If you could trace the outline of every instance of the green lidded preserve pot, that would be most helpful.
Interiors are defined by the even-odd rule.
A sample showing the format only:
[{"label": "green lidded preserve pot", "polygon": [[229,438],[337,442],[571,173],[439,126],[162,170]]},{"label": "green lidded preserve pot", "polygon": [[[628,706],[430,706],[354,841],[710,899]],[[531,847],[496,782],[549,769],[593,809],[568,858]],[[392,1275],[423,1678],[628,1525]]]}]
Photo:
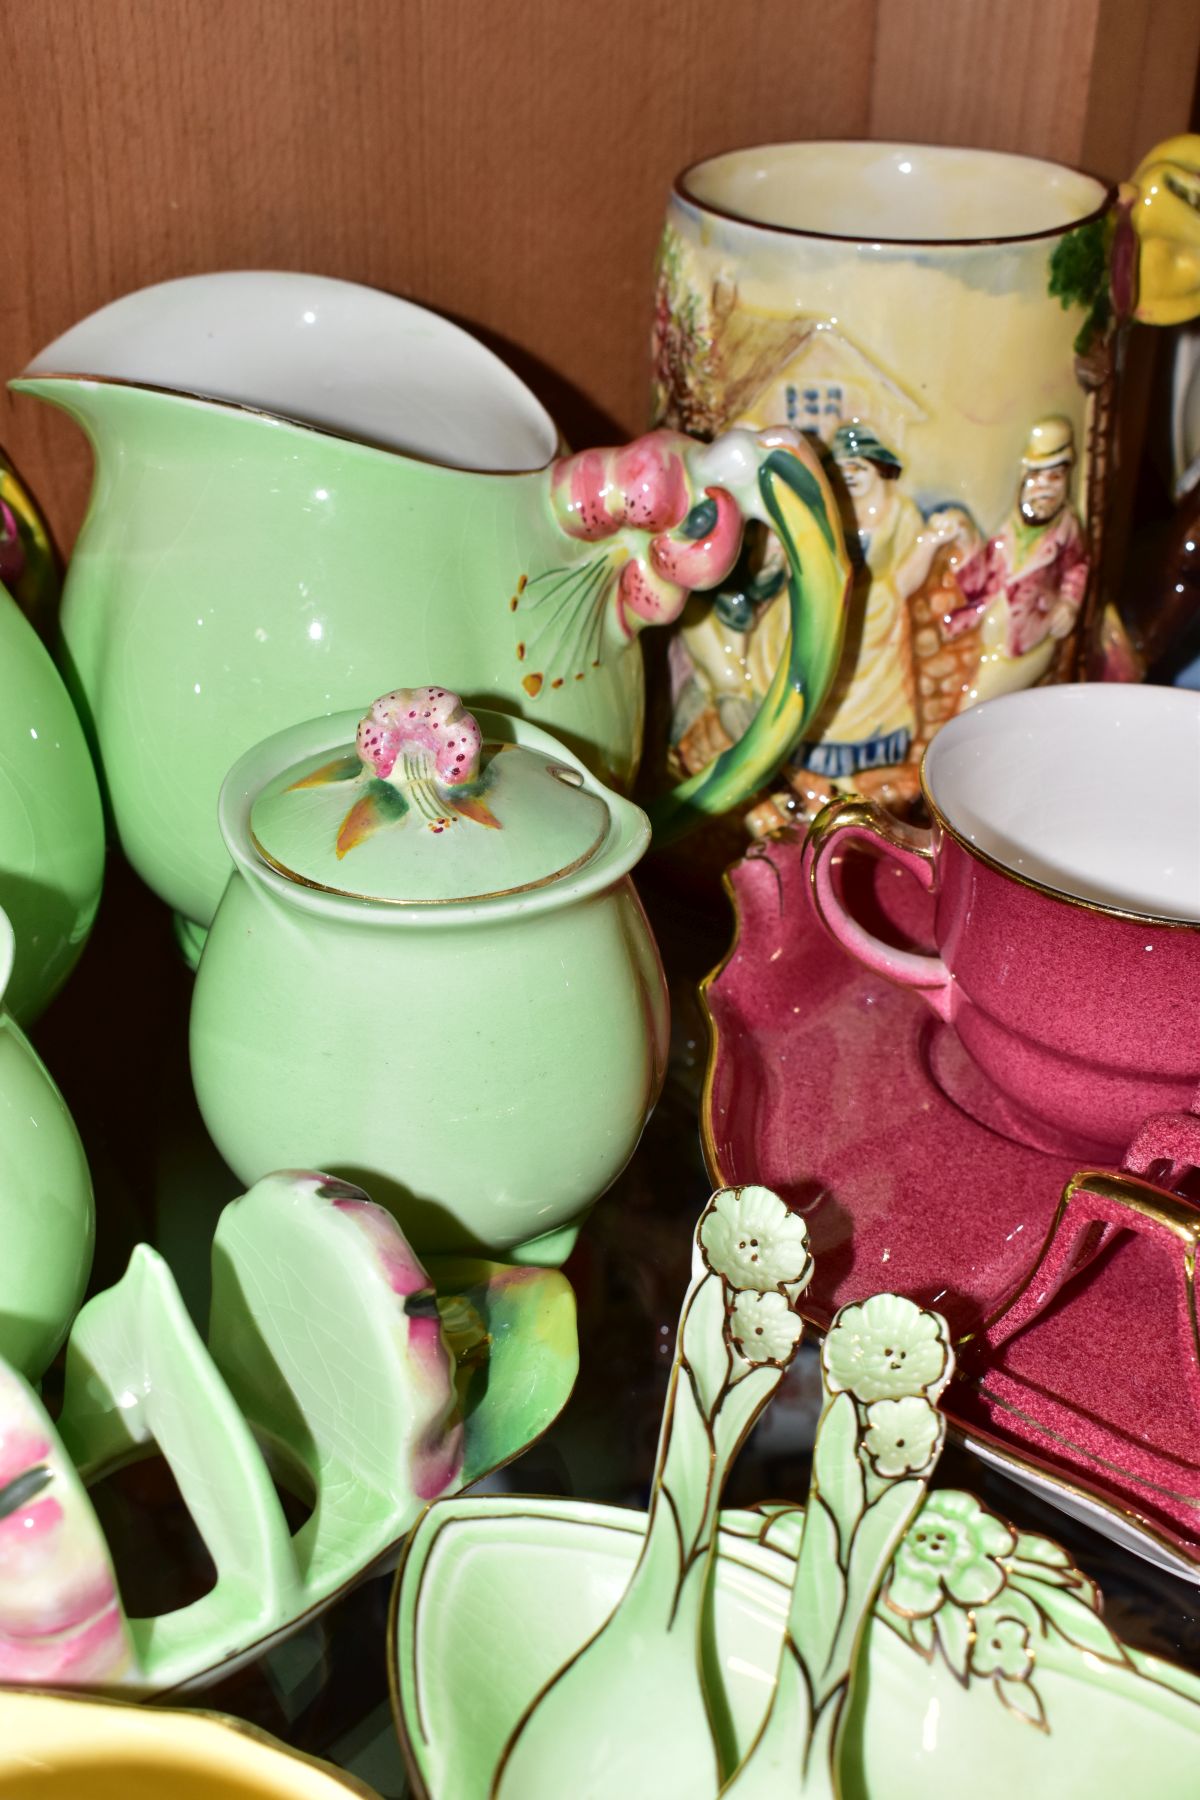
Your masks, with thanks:
[{"label": "green lidded preserve pot", "polygon": [[366,713],[320,718],[271,737],[236,762],[221,791],[220,824],[234,867],[198,967],[191,1022],[192,1069],[199,1105],[217,1148],[247,1185],[277,1167],[317,1167],[360,1183],[393,1211],[420,1253],[478,1249],[544,1264],[564,1259],[584,1214],[624,1168],[663,1083],[669,1010],[658,950],[628,874],[650,841],[645,815],[601,784],[574,755],[541,729],[501,714],[470,715],[450,691],[428,686],[386,694]]}]

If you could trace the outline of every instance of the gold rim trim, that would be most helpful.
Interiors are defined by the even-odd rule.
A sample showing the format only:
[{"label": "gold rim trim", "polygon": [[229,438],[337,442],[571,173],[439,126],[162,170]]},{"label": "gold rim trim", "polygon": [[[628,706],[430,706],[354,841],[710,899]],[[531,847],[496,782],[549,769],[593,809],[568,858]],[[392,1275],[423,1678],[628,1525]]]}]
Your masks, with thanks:
[{"label": "gold rim trim", "polygon": [[777,881],[779,877],[769,854],[770,846],[778,842],[796,842],[798,836],[793,828],[786,827],[749,846],[744,854],[722,872],[721,883],[733,916],[733,933],[729,946],[720,960],[698,983],[697,996],[708,1039],[708,1047],[701,1095],[699,1121],[702,1152],[707,1174],[715,1189],[733,1184],[721,1166],[712,1123],[713,1092],[720,1053],[720,1031],[709,1002],[709,993],[728,968],[739,948],[744,924],[733,879],[734,872],[750,861],[770,862]]},{"label": "gold rim trim", "polygon": [[252,830],[246,828],[250,841],[263,863],[294,885],[318,892],[360,903],[408,909],[471,905],[533,891],[553,885],[576,872],[592,860],[608,835],[611,820],[606,820],[604,827],[581,855],[568,864],[535,880],[503,889],[438,899],[425,899],[364,894],[360,891],[341,888],[318,882],[291,869],[270,855]]},{"label": "gold rim trim", "polygon": [[[596,1529],[645,1540],[646,1511],[578,1497],[521,1493],[488,1495],[459,1493],[429,1502],[406,1538],[395,1573],[388,1609],[385,1646],[390,1703],[396,1732],[415,1800],[434,1800],[423,1776],[418,1755],[412,1742],[400,1693],[398,1645],[399,1607],[403,1580],[419,1530],[436,1507],[461,1503],[479,1511],[483,1519],[524,1519],[540,1525],[548,1519],[568,1526],[585,1523]],[[734,1553],[728,1559],[790,1594],[793,1583]],[[788,1554],[758,1537],[752,1538],[724,1527],[718,1511],[717,1527],[735,1541],[783,1558]],[[618,1516],[580,1522],[568,1509],[578,1506]],[[458,1512],[438,1523],[438,1534],[450,1524],[467,1521],[467,1512]],[[414,1607],[414,1648],[417,1636],[417,1610],[422,1602],[419,1592]],[[513,1510],[495,1511],[496,1503],[513,1502]],[[424,1566],[427,1570],[435,1547],[431,1544],[425,1553]],[[517,1511],[519,1503],[533,1501],[535,1510]],[[435,1740],[425,1734],[422,1740],[431,1750]],[[416,1692],[416,1708],[420,1715],[422,1697]],[[803,1503],[787,1503],[803,1514]],[[414,1685],[419,1662],[414,1655]]]},{"label": "gold rim trim", "polygon": [[[112,387],[173,398],[257,418],[269,424],[286,425],[294,429],[450,473],[498,479],[526,477],[547,472],[566,449],[551,419],[550,423],[556,434],[556,446],[544,463],[519,469],[475,469],[444,461],[387,442],[228,397],[143,381],[76,371],[47,370],[34,372],[27,369],[7,382],[9,389],[23,395],[22,382],[50,381]],[[44,394],[24,396],[48,400]]]},{"label": "gold rim trim", "polygon": [[1043,1423],[1023,1409],[1001,1398],[981,1381],[970,1383],[975,1391],[991,1405],[1012,1417],[1020,1420],[1050,1442],[1062,1446],[1097,1469],[1108,1471],[1152,1493],[1187,1506],[1200,1512],[1200,1497],[1183,1493],[1132,1473],[1121,1465],[1095,1454],[1064,1433]]},{"label": "gold rim trim", "polygon": [[[1060,1490],[1073,1498],[1119,1522],[1125,1530],[1155,1546],[1171,1566],[1171,1573],[1181,1573],[1184,1566],[1192,1576],[1200,1563],[1200,1551],[1190,1554],[1133,1508],[1105,1498],[1081,1481],[1038,1461],[1032,1454],[1022,1454],[1009,1446],[1005,1440],[991,1434],[989,1428],[948,1419],[948,1436],[962,1448],[984,1461],[992,1457],[1001,1475],[1020,1484],[1021,1478]],[[1090,1529],[1103,1529],[1085,1520]]]},{"label": "gold rim trim", "polygon": [[[737,148],[700,159],[681,170],[672,186],[672,197],[700,212],[781,237],[839,243],[863,248],[976,250],[1064,237],[1081,227],[1103,219],[1118,202],[1119,188],[1074,165],[980,146],[880,143],[876,148],[992,155],[1014,163],[1038,165],[1085,178],[1102,190],[1102,197],[1092,210],[1060,225],[1029,232],[970,238],[890,238],[874,234],[843,234],[763,221],[699,197],[688,190],[687,181],[707,166],[741,155],[745,156],[798,147],[796,142],[778,141],[763,145]],[[803,142],[805,148],[838,148],[858,140],[825,139]]]},{"label": "gold rim trim", "polygon": [[[1071,1177],[1062,1192],[1033,1265],[1018,1286],[984,1318],[978,1329],[956,1340],[962,1345],[978,1340],[1010,1313],[1036,1280],[1065,1219],[1073,1198],[1084,1189],[1164,1228],[1186,1249],[1184,1277],[1189,1291],[1193,1334],[1198,1333],[1194,1294],[1194,1264],[1200,1244],[1200,1213],[1193,1204],[1134,1175],[1101,1170],[1084,1170]],[[1078,1268],[1065,1275],[1063,1285],[1083,1270]],[[1103,1226],[1105,1221],[1095,1220],[1094,1225]]]},{"label": "gold rim trim", "polygon": [[949,837],[969,856],[1000,875],[1055,902],[1099,915],[1143,926],[1195,932],[1200,931],[1200,920],[1167,917],[1133,910],[1071,894],[1021,873],[972,842],[950,822],[933,797],[927,781],[924,759],[920,769],[920,784],[923,797],[936,824]]}]

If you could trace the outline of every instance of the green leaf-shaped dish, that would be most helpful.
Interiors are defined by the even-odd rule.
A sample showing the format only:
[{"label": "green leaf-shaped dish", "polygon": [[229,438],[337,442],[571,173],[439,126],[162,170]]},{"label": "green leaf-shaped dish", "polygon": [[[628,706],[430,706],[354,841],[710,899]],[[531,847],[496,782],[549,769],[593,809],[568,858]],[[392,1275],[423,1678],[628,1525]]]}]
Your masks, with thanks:
[{"label": "green leaf-shaped dish", "polygon": [[[1000,1554],[998,1523],[969,1497],[937,1490],[910,1531],[908,1580],[916,1588],[922,1525],[957,1524],[980,1593],[1005,1573],[1000,1592],[973,1616],[983,1623],[961,1678],[942,1649],[972,1630],[971,1617],[931,1575],[924,1617],[910,1621],[888,1608],[886,1587],[863,1636],[838,1771],[838,1790],[845,1800],[1010,1800],[1013,1795],[1082,1794],[1100,1800],[1152,1793],[1156,1800],[1192,1800],[1200,1758],[1200,1679],[1119,1644],[1099,1619],[1094,1592],[1048,1541],[1004,1533],[1016,1549]],[[646,1515],[577,1501],[490,1496],[446,1500],[429,1509],[410,1542],[397,1579],[390,1648],[394,1706],[416,1793],[423,1800],[486,1800],[494,1765],[513,1727],[540,1687],[613,1611],[635,1566]],[[723,1514],[706,1671],[725,1696],[725,1767],[734,1768],[754,1740],[770,1700],[791,1594],[803,1514],[794,1509]],[[571,1783],[571,1744],[561,1745],[562,1797],[579,1800]]]}]

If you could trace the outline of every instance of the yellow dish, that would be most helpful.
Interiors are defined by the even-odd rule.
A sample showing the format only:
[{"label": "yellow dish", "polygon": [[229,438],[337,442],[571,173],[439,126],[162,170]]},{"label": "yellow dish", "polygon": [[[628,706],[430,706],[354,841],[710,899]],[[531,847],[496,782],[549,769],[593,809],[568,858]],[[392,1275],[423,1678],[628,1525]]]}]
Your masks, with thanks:
[{"label": "yellow dish", "polygon": [[231,1717],[196,1711],[158,1709],[25,1690],[0,1692],[0,1800],[135,1800],[278,1800],[377,1800],[373,1790],[331,1766],[290,1750],[267,1734]]}]

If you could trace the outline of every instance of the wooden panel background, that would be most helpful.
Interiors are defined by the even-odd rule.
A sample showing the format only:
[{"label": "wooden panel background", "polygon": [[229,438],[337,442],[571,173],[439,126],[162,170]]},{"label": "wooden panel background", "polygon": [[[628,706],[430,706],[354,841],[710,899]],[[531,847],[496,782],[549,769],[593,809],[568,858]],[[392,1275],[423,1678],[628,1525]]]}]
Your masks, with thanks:
[{"label": "wooden panel background", "polygon": [[[0,287],[0,373],[7,376],[73,320],[127,290],[170,276],[233,265],[306,268],[379,285],[444,310],[478,330],[531,381],[576,444],[634,431],[645,420],[649,286],[654,249],[671,175],[691,160],[733,145],[804,136],[902,137],[1019,149],[1122,176],[1155,138],[1186,127],[1195,83],[1200,14],[1197,0],[616,0],[586,5],[579,0],[419,0],[3,0],[7,81],[3,145],[4,279]],[[62,541],[71,540],[87,488],[88,454],[75,429],[34,402],[0,402],[0,437],[43,498]]]}]

